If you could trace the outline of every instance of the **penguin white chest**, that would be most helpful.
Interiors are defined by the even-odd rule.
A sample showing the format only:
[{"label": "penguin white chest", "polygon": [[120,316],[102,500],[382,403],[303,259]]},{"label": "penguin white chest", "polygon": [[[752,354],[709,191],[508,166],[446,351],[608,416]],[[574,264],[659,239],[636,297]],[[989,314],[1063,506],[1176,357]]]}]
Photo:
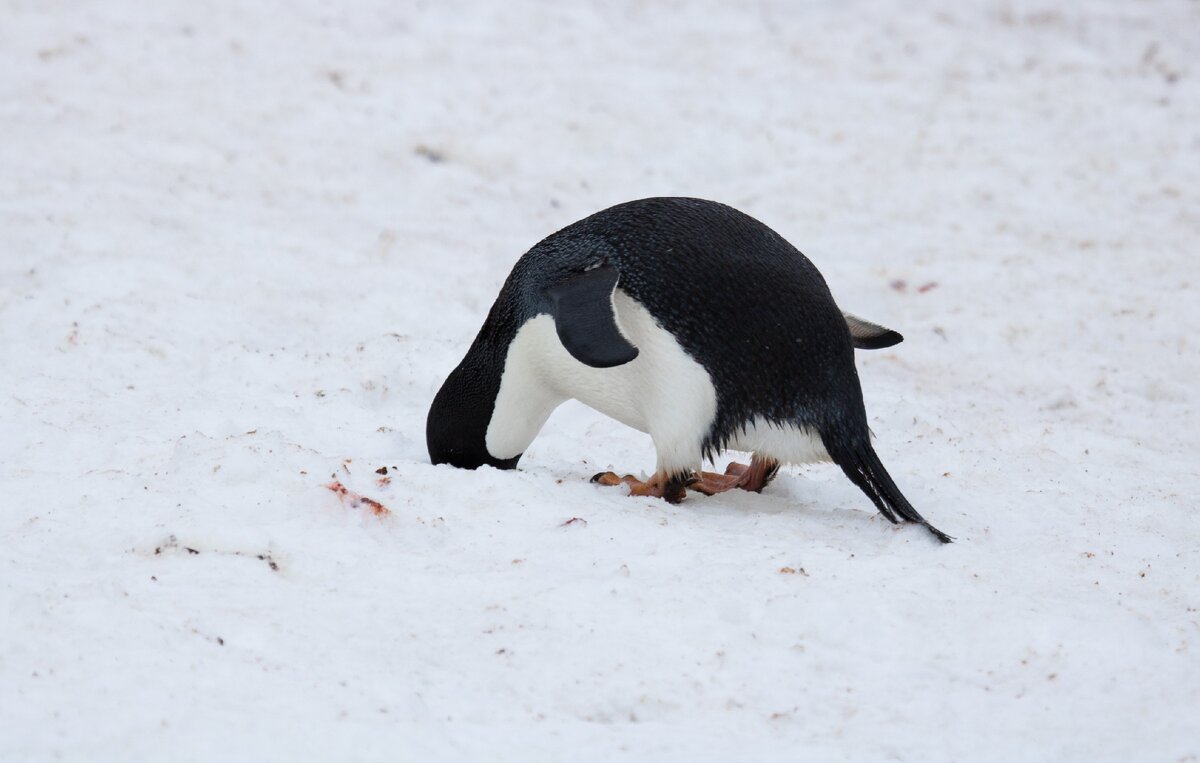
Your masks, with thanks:
[{"label": "penguin white chest", "polygon": [[708,372],[680,347],[674,336],[660,326],[643,306],[617,288],[612,298],[619,330],[638,350],[638,356],[628,363],[603,370],[578,362],[560,343],[553,318],[541,314],[523,325],[510,345],[492,418],[487,431],[487,449],[496,458],[510,458],[524,451],[554,409],[565,400],[573,398],[633,428],[650,434],[659,453],[660,467],[690,466],[699,461],[701,444],[708,433],[717,410],[716,392]]}]

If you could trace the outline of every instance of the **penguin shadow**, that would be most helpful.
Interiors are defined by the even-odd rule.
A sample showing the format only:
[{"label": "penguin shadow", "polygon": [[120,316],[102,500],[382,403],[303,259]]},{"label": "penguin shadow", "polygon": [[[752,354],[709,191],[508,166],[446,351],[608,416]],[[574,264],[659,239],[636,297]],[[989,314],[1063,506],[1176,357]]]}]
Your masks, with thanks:
[{"label": "penguin shadow", "polygon": [[[841,471],[832,465],[784,467],[776,478],[759,493],[737,490],[732,490],[712,496],[690,493],[682,508],[690,504],[700,513],[724,518],[769,519],[774,523],[793,526],[799,534],[812,536],[841,535],[849,536],[874,530],[885,537],[910,530],[905,523],[892,524],[869,503],[858,500],[859,494],[840,484]],[[730,460],[741,461],[748,460],[736,457]]]},{"label": "penguin shadow", "polygon": [[868,501],[862,500],[861,494],[842,484],[840,471],[835,465],[818,465],[784,468],[776,479],[764,489],[761,495],[748,494],[746,498],[769,499],[762,503],[754,503],[750,509],[758,514],[771,517],[793,515],[800,516],[813,533],[848,534],[876,531],[884,538],[911,533],[911,537],[927,539],[934,548],[943,545],[923,530],[915,533],[914,523],[902,522],[893,524]]},{"label": "penguin shadow", "polygon": [[[776,517],[790,514],[805,513],[817,509],[817,505],[801,490],[793,489],[791,483],[797,476],[786,467],[781,469],[777,476],[758,493],[737,488],[709,496],[690,490],[684,504],[707,513],[734,514],[745,516],[759,515]],[[749,462],[749,453],[743,458],[736,457],[720,461],[708,468],[717,473],[724,473],[727,462]]]}]

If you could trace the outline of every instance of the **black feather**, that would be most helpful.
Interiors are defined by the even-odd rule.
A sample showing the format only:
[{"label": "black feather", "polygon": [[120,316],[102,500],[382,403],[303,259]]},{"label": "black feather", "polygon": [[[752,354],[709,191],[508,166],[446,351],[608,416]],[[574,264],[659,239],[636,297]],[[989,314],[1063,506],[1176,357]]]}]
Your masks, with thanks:
[{"label": "black feather", "polygon": [[869,497],[881,513],[892,523],[897,523],[898,519],[923,525],[943,543],[951,543],[953,538],[929,524],[903,495],[879,459],[868,440],[848,447],[827,436],[823,441],[834,462],[840,466],[847,477]]}]

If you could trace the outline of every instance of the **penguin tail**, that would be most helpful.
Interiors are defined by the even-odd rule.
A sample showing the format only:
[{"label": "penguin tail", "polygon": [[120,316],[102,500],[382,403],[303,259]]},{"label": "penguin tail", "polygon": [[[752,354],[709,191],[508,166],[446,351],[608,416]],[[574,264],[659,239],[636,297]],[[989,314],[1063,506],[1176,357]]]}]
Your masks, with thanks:
[{"label": "penguin tail", "polygon": [[883,516],[894,524],[901,520],[923,525],[943,543],[951,543],[953,538],[933,526],[921,516],[900,491],[882,464],[869,442],[860,445],[844,446],[836,445],[824,437],[826,448],[834,462],[841,468],[848,478],[869,497]]}]

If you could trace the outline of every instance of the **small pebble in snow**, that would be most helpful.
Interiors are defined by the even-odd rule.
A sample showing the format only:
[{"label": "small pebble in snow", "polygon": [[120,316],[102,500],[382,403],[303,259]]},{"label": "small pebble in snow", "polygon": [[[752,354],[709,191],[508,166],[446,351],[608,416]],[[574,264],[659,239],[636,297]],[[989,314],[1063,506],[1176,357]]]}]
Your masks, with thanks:
[{"label": "small pebble in snow", "polygon": [[414,149],[414,154],[421,157],[434,164],[439,164],[445,161],[446,157],[443,152],[419,143]]}]

